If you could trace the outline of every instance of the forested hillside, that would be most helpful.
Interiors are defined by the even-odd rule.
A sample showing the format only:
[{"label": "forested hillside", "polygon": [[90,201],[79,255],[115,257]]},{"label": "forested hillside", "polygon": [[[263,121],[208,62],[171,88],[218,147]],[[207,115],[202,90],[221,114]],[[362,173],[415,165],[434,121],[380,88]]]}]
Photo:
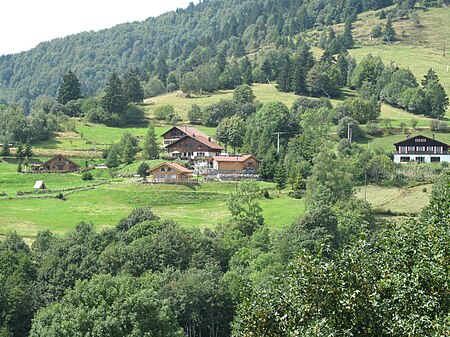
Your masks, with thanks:
[{"label": "forested hillside", "polygon": [[327,25],[344,21],[349,16],[364,11],[380,8],[392,4],[392,0],[258,0],[205,0],[197,5],[192,4],[187,8],[168,13],[156,18],[150,18],[143,22],[128,23],[97,32],[86,32],[42,43],[28,52],[0,57],[0,102],[9,103],[21,101],[27,108],[29,100],[44,94],[55,96],[62,77],[71,69],[79,77],[85,96],[101,91],[112,72],[117,71],[120,75],[132,69],[137,69],[142,79],[147,80],[155,76],[170,88],[175,89],[179,84],[179,76],[213,60],[219,64],[225,59],[240,58],[264,45],[281,45],[289,43],[287,38],[314,26]]}]

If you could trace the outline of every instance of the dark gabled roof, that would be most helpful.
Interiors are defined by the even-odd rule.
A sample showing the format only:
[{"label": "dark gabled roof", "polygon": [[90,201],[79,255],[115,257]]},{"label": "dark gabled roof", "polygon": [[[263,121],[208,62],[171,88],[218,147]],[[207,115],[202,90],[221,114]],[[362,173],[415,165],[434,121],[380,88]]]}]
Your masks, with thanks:
[{"label": "dark gabled roof", "polygon": [[169,162],[165,162],[165,163],[160,164],[151,169],[147,170],[147,172],[151,172],[163,166],[168,166],[179,172],[188,174],[192,173],[192,171],[176,163]]},{"label": "dark gabled roof", "polygon": [[422,139],[426,139],[426,141],[428,144],[432,143],[430,144],[440,145],[448,149],[449,145],[445,143],[432,138],[427,137],[422,135],[416,135],[418,136],[411,137],[401,141],[394,143],[395,146],[399,146],[408,144],[415,143],[415,139],[421,138]]},{"label": "dark gabled roof", "polygon": [[193,137],[195,134],[196,138],[198,136],[208,139],[209,136],[197,129],[191,126],[174,126],[160,136],[162,137],[174,129],[177,129],[185,134]]},{"label": "dark gabled roof", "polygon": [[78,167],[80,167],[80,165],[79,165],[66,157],[61,155],[55,155],[55,156],[43,163],[42,162],[42,166],[43,166],[49,163],[57,158],[61,158],[65,160]]},{"label": "dark gabled roof", "polygon": [[174,142],[170,144],[166,145],[166,148],[169,148],[173,146],[183,140],[187,138],[190,138],[196,140],[201,143],[209,147],[210,148],[220,150],[224,150],[224,147],[216,143],[211,140],[209,140],[209,137],[207,138],[201,136],[197,136],[197,134],[195,137],[188,135],[186,135],[178,139]]},{"label": "dark gabled roof", "polygon": [[225,162],[244,162],[251,158],[252,158],[258,162],[260,162],[254,156],[250,155],[245,155],[240,157],[224,156],[215,156],[211,157],[210,161]]}]

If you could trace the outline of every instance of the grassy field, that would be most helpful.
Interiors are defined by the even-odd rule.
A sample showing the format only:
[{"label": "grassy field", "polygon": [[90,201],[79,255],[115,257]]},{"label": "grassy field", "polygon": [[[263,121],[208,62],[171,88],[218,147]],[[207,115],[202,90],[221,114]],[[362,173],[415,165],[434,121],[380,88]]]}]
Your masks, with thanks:
[{"label": "grassy field", "polygon": [[[410,188],[391,188],[372,185],[367,186],[367,200],[373,208],[383,211],[389,211],[399,213],[403,213],[418,214],[426,205],[427,207],[430,198],[430,194],[432,190],[432,184],[417,186]],[[357,189],[357,197],[359,198],[364,199],[365,195],[364,187],[362,187]]]},{"label": "grassy field", "polygon": [[[226,204],[227,195],[236,188],[236,183],[207,183],[188,185],[148,185],[129,183],[122,179],[106,185],[98,186],[94,189],[84,190],[68,194],[66,202],[55,198],[45,199],[0,199],[0,236],[14,229],[22,236],[32,238],[41,230],[48,229],[58,234],[63,234],[73,229],[78,221],[91,221],[97,229],[114,226],[118,221],[136,207],[150,205],[159,216],[172,219],[187,227],[210,227],[230,217]],[[92,182],[83,182],[79,174],[20,174],[16,172],[16,165],[4,162],[0,164],[0,192],[6,193],[8,197],[15,197],[17,191],[32,191],[35,180],[41,179],[45,181],[49,189],[58,189],[79,186],[85,186],[102,180],[97,179]],[[303,214],[305,209],[303,200],[290,199],[286,194],[280,194],[272,190],[272,198],[260,200],[266,222],[270,228],[277,230]],[[93,170],[94,176],[103,173],[107,182],[107,171]],[[261,183],[261,187],[273,189],[273,184]],[[128,167],[131,172],[134,168]]]},{"label": "grassy field", "polygon": [[[152,98],[146,100],[148,113],[151,118],[153,116],[153,112],[157,107],[168,104],[173,106],[176,112],[183,120],[187,121],[187,113],[193,104],[196,104],[203,108],[218,102],[222,99],[232,99],[233,94],[233,90],[219,90],[213,94],[205,95],[193,96],[189,98],[184,97],[178,92],[172,93]],[[272,101],[279,101],[284,103],[290,108],[297,97],[293,94],[280,92],[276,89],[275,84],[254,84],[252,87],[254,94],[259,102],[264,103]]]}]

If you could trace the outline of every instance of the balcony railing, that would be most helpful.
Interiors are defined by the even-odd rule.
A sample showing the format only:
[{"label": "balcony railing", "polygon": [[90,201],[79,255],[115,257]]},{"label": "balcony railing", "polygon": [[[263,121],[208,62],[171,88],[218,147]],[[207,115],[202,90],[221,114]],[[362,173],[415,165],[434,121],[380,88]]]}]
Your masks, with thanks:
[{"label": "balcony railing", "polygon": [[395,151],[394,154],[401,155],[446,155],[450,154],[450,152],[446,151],[441,152],[427,151],[415,151],[401,152]]}]

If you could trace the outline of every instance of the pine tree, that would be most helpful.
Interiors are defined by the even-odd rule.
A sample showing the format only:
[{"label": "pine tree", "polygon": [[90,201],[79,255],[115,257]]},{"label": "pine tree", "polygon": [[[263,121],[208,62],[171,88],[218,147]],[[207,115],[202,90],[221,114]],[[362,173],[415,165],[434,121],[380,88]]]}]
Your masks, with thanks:
[{"label": "pine tree", "polygon": [[343,41],[343,46],[347,49],[354,47],[354,41],[351,30],[352,30],[352,22],[350,18],[348,18],[345,23],[344,31],[342,39]]},{"label": "pine tree", "polygon": [[141,177],[143,178],[147,176],[148,174],[147,170],[148,171],[150,167],[149,166],[146,162],[142,162],[139,166],[137,170],[137,174]]},{"label": "pine tree", "polygon": [[425,89],[427,85],[430,81],[435,81],[439,82],[439,79],[435,71],[431,68],[430,68],[427,73],[424,77],[421,82],[422,88]]},{"label": "pine tree", "polygon": [[118,154],[117,145],[112,145],[108,153],[108,155],[106,159],[105,164],[108,168],[114,168],[119,166]]},{"label": "pine tree", "polygon": [[59,88],[58,92],[57,101],[62,104],[66,104],[69,101],[78,99],[82,97],[81,91],[81,87],[78,79],[74,73],[70,69],[69,72],[63,77],[63,81]]},{"label": "pine tree", "polygon": [[302,175],[300,171],[297,175],[297,176],[292,187],[293,190],[297,192],[302,191],[303,191],[306,189],[306,185],[305,180],[304,180]]},{"label": "pine tree", "polygon": [[130,71],[125,77],[123,83],[124,94],[127,102],[140,103],[143,101],[144,97],[144,91],[142,87],[141,83],[135,71]]},{"label": "pine tree", "polygon": [[244,84],[246,84],[250,85],[253,83],[252,72],[252,65],[247,56],[241,60],[240,65],[240,71],[242,76],[242,80]]},{"label": "pine tree", "polygon": [[282,190],[286,187],[287,181],[287,176],[285,168],[282,162],[280,161],[276,167],[274,175],[274,180],[276,184],[277,189],[281,191]]},{"label": "pine tree", "polygon": [[157,159],[159,156],[159,147],[157,138],[154,127],[150,122],[144,141],[143,150],[143,155],[144,159]]},{"label": "pine tree", "polygon": [[114,72],[110,78],[108,83],[105,89],[105,96],[103,97],[102,104],[103,108],[108,112],[121,114],[125,109],[127,104],[126,99],[123,88],[122,82],[115,72]]},{"label": "pine tree", "polygon": [[303,44],[301,48],[299,53],[295,59],[292,66],[292,77],[291,82],[292,80],[291,87],[295,94],[299,95],[307,93],[306,76],[308,72],[314,64],[314,59],[307,45]]},{"label": "pine tree", "polygon": [[32,148],[29,142],[27,142],[25,146],[24,152],[24,156],[30,158],[34,157],[33,156]]},{"label": "pine tree", "polygon": [[291,62],[288,54],[286,53],[282,58],[280,61],[280,66],[278,72],[277,83],[277,89],[283,92],[290,92],[291,90]]},{"label": "pine tree", "polygon": [[428,101],[430,108],[429,116],[434,118],[438,118],[445,115],[447,107],[449,106],[449,100],[444,88],[438,81],[434,80],[428,82],[424,90],[426,99]]},{"label": "pine tree", "polygon": [[7,157],[11,156],[9,145],[7,142],[4,144],[3,145],[0,153],[0,157]]},{"label": "pine tree", "polygon": [[384,32],[384,39],[389,43],[395,41],[395,31],[393,27],[392,22],[390,18],[388,18],[387,21]]},{"label": "pine tree", "polygon": [[23,144],[20,142],[19,142],[16,149],[16,155],[15,153],[16,158],[23,159],[25,155],[24,156],[24,151]]}]

